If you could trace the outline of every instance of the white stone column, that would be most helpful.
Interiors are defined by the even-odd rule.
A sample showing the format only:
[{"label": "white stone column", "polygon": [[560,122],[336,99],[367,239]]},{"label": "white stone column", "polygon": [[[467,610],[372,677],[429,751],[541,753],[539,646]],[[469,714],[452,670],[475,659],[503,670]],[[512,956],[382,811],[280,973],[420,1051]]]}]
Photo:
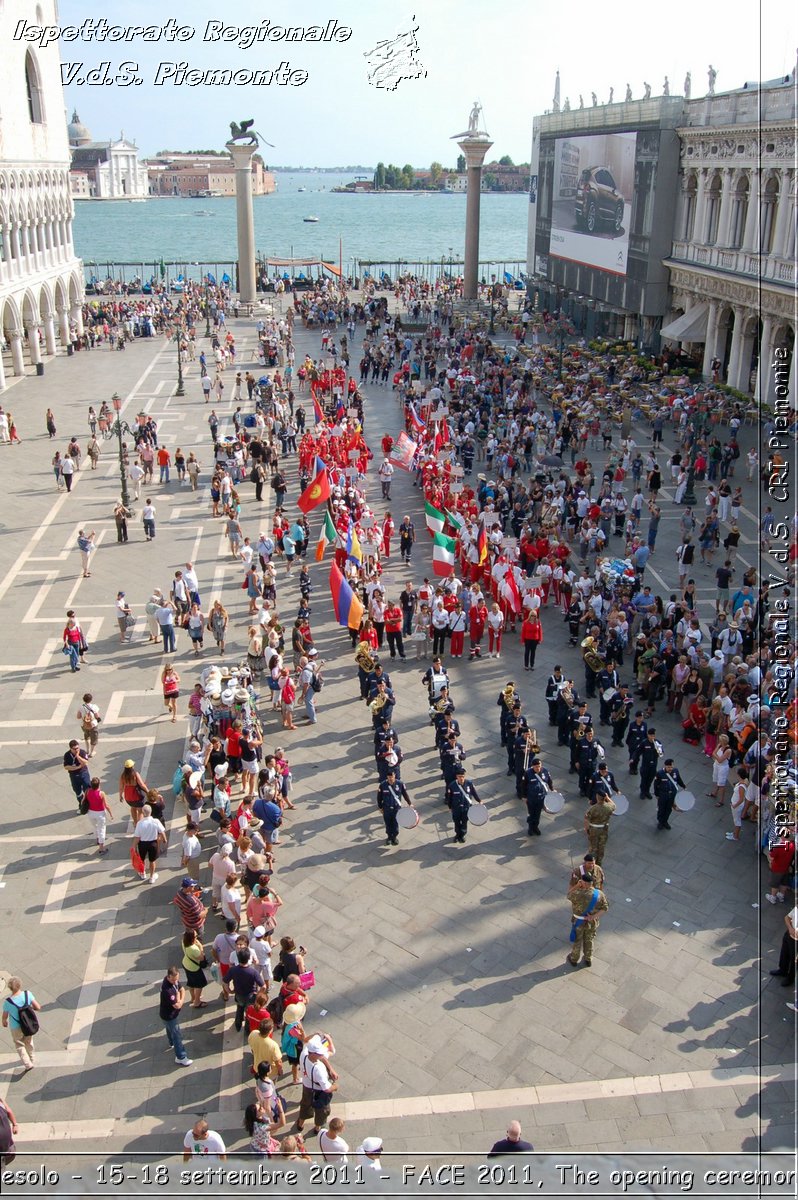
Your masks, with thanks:
[{"label": "white stone column", "polygon": [[18,222],[10,227],[10,233],[11,243],[13,247],[13,257],[10,263],[10,274],[16,277],[20,276],[23,272],[22,265],[22,248],[21,229]]},{"label": "white stone column", "polygon": [[70,322],[75,325],[78,336],[82,336],[84,331],[83,315],[82,310],[82,305],[78,302],[70,305]]},{"label": "white stone column", "polygon": [[790,218],[795,219],[795,208],[791,192],[791,182],[788,170],[782,170],[781,175],[778,208],[773,239],[772,255],[780,257],[785,257],[787,233]]},{"label": "white stone column", "polygon": [[68,309],[64,307],[57,309],[59,332],[59,336],[62,347],[65,349],[71,343]]},{"label": "white stone column", "polygon": [[760,192],[760,178],[761,172],[757,167],[749,171],[749,201],[743,237],[742,249],[755,253],[759,252],[758,238],[759,218],[759,213],[761,201]]},{"label": "white stone column", "polygon": [[17,377],[25,375],[24,355],[21,331],[15,328],[11,328],[7,332],[10,348],[14,373]]},{"label": "white stone column", "polygon": [[707,192],[706,188],[707,176],[705,169],[701,169],[697,174],[697,188],[695,217],[693,227],[693,236],[692,241],[699,244],[705,244],[706,240],[704,228],[706,213]]},{"label": "white stone column", "polygon": [[773,332],[773,320],[771,316],[765,314],[762,318],[762,329],[759,347],[759,353],[756,384],[754,393],[757,403],[768,403],[768,398],[770,371],[769,367],[771,356],[771,344]]},{"label": "white stone column", "polygon": [[712,375],[711,362],[716,355],[716,347],[718,332],[719,304],[711,300],[709,304],[704,356],[702,364],[702,375],[704,379],[710,379]]},{"label": "white stone column", "polygon": [[485,137],[469,137],[457,142],[466,159],[467,189],[464,261],[464,283],[463,296],[465,300],[476,300],[478,295],[480,211],[482,168],[487,151],[492,147],[493,143]]},{"label": "white stone column", "polygon": [[251,174],[251,158],[258,148],[257,141],[249,144],[232,142],[227,142],[226,147],[233,161],[235,169],[237,224],[238,268],[238,284],[239,300],[242,305],[254,305],[256,298],[255,246]]},{"label": "white stone column", "polygon": [[731,168],[723,169],[718,232],[716,242],[717,247],[727,247],[729,244],[732,209],[732,187],[735,180],[735,170]]},{"label": "white stone column", "polygon": [[729,360],[726,372],[726,377],[728,386],[743,390],[748,390],[740,388],[739,377],[741,370],[741,355],[743,344],[743,329],[748,316],[745,309],[734,307],[734,321]]},{"label": "white stone column", "polygon": [[4,390],[6,386],[6,378],[4,365],[2,360],[2,356],[0,354],[0,393]]},{"label": "white stone column", "polygon": [[40,329],[37,324],[31,324],[26,331],[26,335],[29,343],[31,362],[35,365],[41,362],[41,346]]},{"label": "white stone column", "polygon": [[54,314],[50,311],[43,313],[43,321],[45,348],[48,355],[56,355],[57,351],[57,345],[55,329]]}]

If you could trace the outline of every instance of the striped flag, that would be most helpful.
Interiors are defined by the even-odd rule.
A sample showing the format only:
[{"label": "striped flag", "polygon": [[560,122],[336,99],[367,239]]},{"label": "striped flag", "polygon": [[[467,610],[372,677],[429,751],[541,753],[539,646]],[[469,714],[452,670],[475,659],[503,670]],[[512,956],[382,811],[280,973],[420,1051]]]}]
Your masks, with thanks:
[{"label": "striped flag", "polygon": [[311,390],[314,412],[314,420],[317,425],[323,422],[324,418],[324,413],[321,405],[318,401],[315,390]]},{"label": "striped flag", "polygon": [[339,625],[351,629],[358,629],[362,620],[364,612],[363,606],[337,566],[334,562],[331,566],[329,581],[336,619]]},{"label": "striped flag", "polygon": [[447,523],[453,528],[459,532],[465,525],[465,519],[459,514],[448,509],[445,509],[445,515]]},{"label": "striped flag", "polygon": [[362,567],[363,559],[362,551],[357,534],[354,526],[350,518],[348,529],[346,544],[347,559],[355,562]]},{"label": "striped flag", "polygon": [[315,561],[321,562],[324,558],[327,545],[335,545],[338,535],[331,517],[328,510],[321,528],[320,537],[315,554]]},{"label": "striped flag", "polygon": [[426,525],[430,532],[434,534],[442,534],[445,522],[445,514],[433,506],[430,502],[425,500],[424,506]]},{"label": "striped flag", "polygon": [[455,564],[455,541],[439,532],[433,534],[433,573],[440,576],[447,576]]},{"label": "striped flag", "polygon": [[417,433],[424,431],[426,427],[423,421],[419,417],[413,403],[408,404],[410,423],[412,430]]},{"label": "striped flag", "polygon": [[478,529],[477,540],[478,557],[477,561],[480,566],[488,559],[488,542],[487,531],[485,525],[484,518],[480,518]]},{"label": "striped flag", "polygon": [[520,613],[522,605],[521,598],[514,572],[512,567],[508,567],[504,577],[504,581],[506,588],[506,594],[510,607],[515,614]]}]

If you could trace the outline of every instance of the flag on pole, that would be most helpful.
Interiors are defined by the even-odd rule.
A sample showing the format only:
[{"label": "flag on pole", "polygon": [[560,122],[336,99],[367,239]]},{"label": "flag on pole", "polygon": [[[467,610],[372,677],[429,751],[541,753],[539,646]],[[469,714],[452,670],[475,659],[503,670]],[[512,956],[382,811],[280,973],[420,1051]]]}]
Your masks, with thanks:
[{"label": "flag on pole", "polygon": [[447,508],[445,511],[445,515],[447,523],[458,532],[464,528],[465,524],[464,518],[458,513],[452,511]]},{"label": "flag on pole", "polygon": [[430,502],[425,500],[424,508],[426,524],[428,529],[433,534],[437,533],[442,534],[445,522],[445,514],[433,506]]},{"label": "flag on pole", "polygon": [[333,563],[330,570],[329,580],[331,593],[336,619],[339,625],[351,629],[359,629],[364,613],[363,605],[356,596],[337,565]]},{"label": "flag on pole", "polygon": [[478,555],[477,562],[480,566],[488,559],[488,542],[487,531],[485,525],[484,518],[480,518],[477,536],[477,545]]},{"label": "flag on pole", "polygon": [[353,524],[350,518],[348,529],[346,544],[347,559],[355,562],[362,567],[363,559],[362,550]]},{"label": "flag on pole", "polygon": [[411,401],[408,405],[410,424],[413,432],[419,433],[425,430],[426,427],[424,423],[419,417],[416,411],[414,404]]},{"label": "flag on pole", "polygon": [[319,562],[323,561],[327,545],[335,545],[338,535],[331,517],[329,511],[327,511],[322,526],[320,536],[315,555],[315,561]]},{"label": "flag on pole", "polygon": [[305,515],[321,503],[327,501],[330,497],[330,483],[325,467],[315,477],[297,500],[297,506]]},{"label": "flag on pole", "polygon": [[504,577],[504,581],[506,586],[506,594],[508,602],[513,612],[517,614],[521,612],[521,598],[514,572],[512,567],[508,567]]},{"label": "flag on pole", "polygon": [[316,455],[315,458],[315,470],[316,474],[322,471],[326,471],[327,467],[324,461],[320,456]]},{"label": "flag on pole", "polygon": [[324,421],[324,414],[323,409],[317,398],[315,388],[312,392],[312,397],[314,412],[314,420],[317,425]]},{"label": "flag on pole", "polygon": [[455,541],[439,532],[433,534],[433,573],[440,576],[447,576],[455,564]]},{"label": "flag on pole", "polygon": [[397,440],[390,452],[390,460],[392,464],[401,469],[409,472],[412,468],[412,464],[417,450],[417,443],[411,440],[403,430],[398,436]]}]

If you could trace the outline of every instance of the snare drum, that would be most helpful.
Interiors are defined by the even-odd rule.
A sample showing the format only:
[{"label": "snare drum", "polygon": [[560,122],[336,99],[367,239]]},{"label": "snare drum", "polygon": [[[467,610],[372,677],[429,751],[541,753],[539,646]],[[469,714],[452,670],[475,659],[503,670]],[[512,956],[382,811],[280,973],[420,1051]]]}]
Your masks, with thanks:
[{"label": "snare drum", "polygon": [[565,803],[565,798],[563,794],[556,791],[552,791],[547,794],[544,803],[543,810],[550,815],[555,815],[559,813],[563,810]]},{"label": "snare drum", "polygon": [[398,810],[396,816],[397,824],[404,829],[412,829],[419,825],[420,820],[420,816],[417,810],[410,806],[404,806]]},{"label": "snare drum", "polygon": [[677,792],[674,798],[674,810],[681,812],[689,812],[695,805],[696,799],[693,793],[686,789],[682,789]]},{"label": "snare drum", "polygon": [[624,794],[618,794],[612,797],[616,806],[615,811],[615,816],[625,815],[629,810],[629,800]]},{"label": "snare drum", "polygon": [[468,814],[469,822],[476,826],[483,826],[489,821],[489,812],[486,806],[481,803],[474,803],[469,807]]}]

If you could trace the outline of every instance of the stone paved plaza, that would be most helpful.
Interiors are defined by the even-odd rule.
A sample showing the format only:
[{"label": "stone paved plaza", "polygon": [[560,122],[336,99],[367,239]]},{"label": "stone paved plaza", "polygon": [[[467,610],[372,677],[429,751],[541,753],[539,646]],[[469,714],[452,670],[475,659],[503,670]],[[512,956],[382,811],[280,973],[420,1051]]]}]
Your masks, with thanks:
[{"label": "stone paved plaza", "polygon": [[[766,883],[749,828],[739,846],[726,843],[729,815],[704,798],[710,771],[700,750],[684,745],[676,718],[660,715],[657,731],[699,801],[692,813],[675,817],[671,834],[657,834],[653,808],[630,785],[631,812],[614,819],[605,863],[610,912],[603,918],[593,968],[573,971],[565,964],[569,927],[568,874],[586,850],[580,801],[547,721],[542,687],[555,661],[581,681],[581,664],[559,612],[549,605],[535,674],[524,674],[519,640],[508,641],[502,659],[448,664],[470,772],[493,818],[461,847],[453,843],[418,667],[413,661],[389,665],[398,699],[394,720],[405,755],[403,776],[423,822],[388,848],[378,811],[369,714],[360,701],[348,636],[335,626],[327,585],[328,562],[313,564],[313,631],[328,666],[317,726],[285,734],[264,706],[265,747],[288,746],[296,785],[274,882],[284,901],[278,929],[303,941],[318,982],[305,1025],[332,1033],[342,1082],[333,1111],[346,1117],[349,1144],[378,1133],[395,1152],[484,1151],[516,1116],[537,1151],[746,1151],[794,1149],[794,1027],[785,992],[766,974],[777,958],[784,908],[763,904]],[[143,606],[154,585],[166,589],[175,568],[195,562],[205,610],[220,595],[231,614],[231,659],[246,648],[246,598],[205,492],[152,484],[158,537],[146,544],[137,510],[128,546],[117,545],[111,511],[119,492],[115,443],[106,444],[96,473],[84,466],[70,495],[57,493],[49,459],[76,432],[85,448],[88,407],[119,391],[128,421],[140,408],[158,418],[162,443],[198,453],[206,486],[211,453],[197,363],[188,367],[185,398],[175,398],[175,347],[158,339],[134,343],[123,353],[98,350],[48,364],[44,378],[25,378],[2,396],[23,437],[21,446],[0,446],[5,468],[0,571],[3,624],[0,723],[5,814],[0,837],[0,975],[19,974],[43,1004],[35,1070],[23,1077],[6,1033],[0,1048],[0,1087],[20,1121],[19,1151],[149,1152],[174,1156],[198,1112],[235,1148],[246,1145],[240,1116],[252,1090],[239,1036],[212,983],[207,1010],[186,1012],[182,1029],[193,1067],[176,1067],[158,1018],[157,993],[167,962],[177,961],[181,925],[171,901],[178,885],[182,804],[172,814],[170,847],[155,887],[143,887],[129,865],[124,821],[113,819],[110,855],[98,861],[86,820],[77,816],[61,763],[82,692],[89,689],[105,715],[96,765],[113,804],[122,760],[132,756],[150,783],[166,791],[184,747],[185,719],[170,725],[161,704],[159,647],[147,646]],[[531,840],[498,743],[497,695],[514,678],[567,807]],[[410,511],[419,534],[411,578],[433,574],[418,488],[397,471],[391,507],[396,523]],[[666,488],[659,538],[648,573],[666,595],[676,584],[677,515]],[[401,428],[401,411],[390,389],[367,388],[366,436],[376,455],[383,432]],[[59,650],[65,611],[75,606],[92,650],[78,682]],[[746,485],[740,561],[750,565],[757,556],[757,485]],[[252,485],[244,483],[242,527],[253,539],[272,524],[270,492],[258,513]],[[131,644],[119,645],[113,603],[121,587],[140,618]],[[81,526],[101,535],[90,578],[82,579],[75,535]],[[197,670],[186,636],[178,636],[182,712]],[[277,598],[284,619],[294,616],[299,587],[280,567]],[[713,609],[714,569],[695,567],[703,618]],[[251,365],[255,328],[233,321],[241,368]],[[319,335],[297,330],[297,357],[320,354]],[[393,558],[386,575],[396,596],[408,575]],[[47,405],[55,410],[59,436],[52,445],[43,430]],[[624,754],[608,751],[622,788],[629,781]],[[295,459],[290,465],[289,512],[297,497]],[[284,1087],[291,1122],[299,1089]],[[742,429],[742,454],[758,431]],[[368,491],[381,514],[375,478]],[[219,930],[209,916],[207,941]]]}]

